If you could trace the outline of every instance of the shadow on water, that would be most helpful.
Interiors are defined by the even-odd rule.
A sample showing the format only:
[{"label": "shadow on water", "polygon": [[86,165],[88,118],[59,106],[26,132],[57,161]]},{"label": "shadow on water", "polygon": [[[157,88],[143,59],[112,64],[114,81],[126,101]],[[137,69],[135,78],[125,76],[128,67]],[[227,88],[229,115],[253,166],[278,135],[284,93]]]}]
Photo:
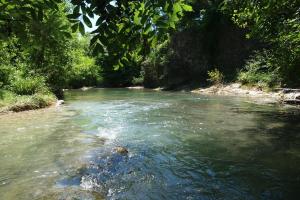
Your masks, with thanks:
[{"label": "shadow on water", "polygon": [[[253,112],[256,116],[255,121],[256,127],[242,129],[241,132],[247,133],[249,140],[256,144],[248,147],[241,148],[240,152],[245,153],[245,156],[251,152],[248,158],[248,166],[256,165],[257,170],[241,170],[234,175],[239,176],[245,176],[247,180],[261,186],[255,189],[251,188],[251,193],[258,194],[257,198],[264,199],[297,199],[300,194],[299,187],[300,189],[300,150],[300,110],[295,110],[291,111],[287,110],[275,111],[238,111],[239,114]],[[266,140],[261,140],[260,137],[267,138]]]}]

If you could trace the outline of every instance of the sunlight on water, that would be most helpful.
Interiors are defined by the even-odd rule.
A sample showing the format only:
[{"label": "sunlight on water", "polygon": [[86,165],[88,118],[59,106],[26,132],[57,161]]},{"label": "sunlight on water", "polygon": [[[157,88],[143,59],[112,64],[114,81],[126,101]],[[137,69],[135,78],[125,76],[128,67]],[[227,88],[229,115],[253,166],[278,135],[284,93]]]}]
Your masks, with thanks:
[{"label": "sunlight on water", "polygon": [[[249,99],[230,97],[203,96],[186,93],[157,92],[144,90],[135,91],[123,89],[97,89],[88,91],[69,91],[66,95],[66,104],[62,107],[0,116],[0,199],[11,200],[20,199],[176,199],[296,199],[300,194],[300,116],[299,111],[272,105],[257,105],[250,103]],[[127,148],[129,152],[125,154],[116,153],[115,148],[119,146]]]}]

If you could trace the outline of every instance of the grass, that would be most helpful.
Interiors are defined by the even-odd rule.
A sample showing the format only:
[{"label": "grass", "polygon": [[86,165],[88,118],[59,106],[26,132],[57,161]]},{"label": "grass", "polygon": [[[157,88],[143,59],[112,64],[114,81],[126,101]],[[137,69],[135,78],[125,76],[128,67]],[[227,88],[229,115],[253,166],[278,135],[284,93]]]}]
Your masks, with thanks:
[{"label": "grass", "polygon": [[4,90],[0,90],[0,113],[3,112],[13,111],[14,112],[19,112],[28,110],[32,110],[42,108],[44,108],[51,105],[56,101],[56,97],[53,94],[49,93],[37,93],[33,95],[17,95],[14,93],[10,91]]}]

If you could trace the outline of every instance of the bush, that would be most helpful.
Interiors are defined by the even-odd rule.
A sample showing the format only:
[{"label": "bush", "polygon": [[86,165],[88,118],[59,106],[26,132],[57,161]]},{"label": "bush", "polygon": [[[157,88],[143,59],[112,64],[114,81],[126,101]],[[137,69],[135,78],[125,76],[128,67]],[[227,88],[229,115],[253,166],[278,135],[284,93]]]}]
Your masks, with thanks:
[{"label": "bush", "polygon": [[14,93],[10,91],[4,90],[0,90],[0,112],[4,112],[11,111],[18,112],[22,111],[35,109],[44,108],[51,105],[51,104],[55,103],[56,99],[54,95],[50,93],[44,94],[39,93],[32,95],[23,95],[21,96]]},{"label": "bush", "polygon": [[19,95],[32,95],[38,93],[46,93],[49,91],[44,78],[39,76],[34,76],[24,77],[21,75],[16,74],[12,80],[11,79],[11,83],[9,87],[9,90]]},{"label": "bush", "polygon": [[243,84],[248,84],[257,86],[261,88],[272,87],[279,85],[280,85],[281,81],[282,80],[280,75],[279,68],[273,62],[274,60],[269,52],[265,51],[261,51],[263,52],[256,52],[256,54],[249,60],[247,62],[245,66],[244,70],[240,71],[238,75],[238,81],[239,81]]},{"label": "bush", "polygon": [[56,100],[55,96],[52,94],[36,94],[32,96],[19,96],[15,97],[15,102],[10,105],[7,108],[8,111],[21,112],[19,111],[32,110],[42,108],[49,106],[55,102]]},{"label": "bush", "polygon": [[217,69],[213,69],[215,70],[208,71],[208,77],[209,77],[208,81],[212,83],[213,84],[214,84],[218,85],[223,84],[224,79],[224,75]]},{"label": "bush", "polygon": [[135,86],[140,86],[144,84],[144,71],[141,71],[140,76],[138,77],[134,77],[132,81],[132,84]]},{"label": "bush", "polygon": [[13,70],[12,66],[6,66],[0,65],[0,88],[5,87],[3,86],[9,85],[10,81],[10,75],[13,71]]},{"label": "bush", "polygon": [[95,66],[95,61],[93,58],[83,55],[81,55],[74,64],[69,72],[68,71],[67,78],[67,84],[69,88],[79,88],[85,86],[99,86],[102,82],[102,78],[100,75],[100,67],[96,65]]}]

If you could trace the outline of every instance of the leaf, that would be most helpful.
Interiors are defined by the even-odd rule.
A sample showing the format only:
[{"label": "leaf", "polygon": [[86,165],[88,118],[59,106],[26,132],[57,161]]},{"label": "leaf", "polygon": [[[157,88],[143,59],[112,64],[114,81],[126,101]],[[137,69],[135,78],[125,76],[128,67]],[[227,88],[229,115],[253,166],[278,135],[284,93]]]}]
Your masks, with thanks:
[{"label": "leaf", "polygon": [[62,33],[65,37],[69,38],[73,38],[72,37],[71,33],[64,31]]},{"label": "leaf", "polygon": [[85,4],[81,4],[81,10],[83,15],[86,15],[86,9]]},{"label": "leaf", "polygon": [[170,27],[174,29],[176,28],[175,24],[172,20],[169,24]]},{"label": "leaf", "polygon": [[102,20],[100,16],[96,22],[96,26],[100,26],[100,24],[101,24],[103,20]]},{"label": "leaf", "polygon": [[185,4],[183,4],[182,7],[183,10],[187,12],[192,12],[193,10],[192,6]]},{"label": "leaf", "polygon": [[81,3],[83,1],[81,0],[71,0],[71,2],[73,5],[77,5]]},{"label": "leaf", "polygon": [[88,15],[90,18],[94,18],[94,14],[92,10],[88,9],[86,9],[86,11]]},{"label": "leaf", "polygon": [[122,33],[121,32],[125,25],[124,23],[119,23],[121,24],[117,24],[118,29],[118,33]]},{"label": "leaf", "polygon": [[179,2],[177,4],[176,2],[173,6],[173,12],[176,13],[183,11],[182,10],[182,8]]},{"label": "leaf", "polygon": [[104,53],[104,49],[102,45],[103,44],[97,43],[96,42],[95,48],[93,50],[94,55],[96,55],[100,53]]},{"label": "leaf", "polygon": [[156,27],[157,26],[161,28],[167,28],[167,26],[168,26],[166,22],[160,19],[160,21],[159,19],[156,23]]},{"label": "leaf", "polygon": [[80,22],[79,25],[79,30],[82,35],[86,34],[85,33],[85,29],[84,26],[82,22]]},{"label": "leaf", "polygon": [[147,25],[144,30],[143,33],[145,35],[147,35],[151,30],[152,25],[150,23],[148,24]]},{"label": "leaf", "polygon": [[146,15],[141,18],[141,23],[142,25],[146,23],[148,19],[148,16]]},{"label": "leaf", "polygon": [[140,25],[140,17],[139,16],[140,12],[139,11],[135,11],[134,14],[134,24],[139,25]]},{"label": "leaf", "polygon": [[98,28],[91,32],[91,34],[96,34],[100,32],[100,27],[98,27]]},{"label": "leaf", "polygon": [[86,25],[90,28],[92,28],[93,25],[92,24],[89,18],[85,15],[83,15],[83,20]]},{"label": "leaf", "polygon": [[82,15],[79,13],[75,14],[77,13],[72,13],[74,14],[70,14],[66,16],[70,19],[76,19]]},{"label": "leaf", "polygon": [[98,41],[98,37],[96,36],[94,36],[90,41],[90,45],[92,46]]},{"label": "leaf", "polygon": [[79,7],[79,5],[75,7],[73,11],[73,14],[79,14],[80,5]]},{"label": "leaf", "polygon": [[72,32],[76,32],[78,29],[79,23],[75,23],[77,24],[72,25],[71,30],[72,28]]}]

